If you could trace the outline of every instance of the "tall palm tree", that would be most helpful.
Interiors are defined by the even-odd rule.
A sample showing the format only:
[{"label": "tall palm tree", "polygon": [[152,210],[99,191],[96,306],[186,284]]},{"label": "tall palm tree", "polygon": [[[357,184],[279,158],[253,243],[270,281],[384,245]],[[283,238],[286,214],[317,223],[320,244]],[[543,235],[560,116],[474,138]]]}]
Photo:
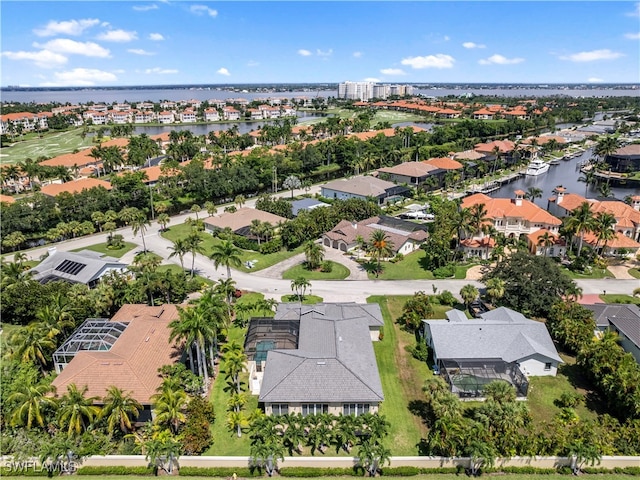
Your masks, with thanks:
[{"label": "tall palm tree", "polygon": [[107,391],[107,395],[103,399],[103,407],[100,417],[106,418],[109,435],[113,435],[117,428],[123,433],[127,434],[133,429],[132,420],[136,419],[143,408],[141,404],[128,393],[123,392],[121,389],[115,386],[111,386]]},{"label": "tall palm tree", "polygon": [[44,411],[49,408],[54,408],[57,404],[56,400],[47,395],[55,390],[52,386],[42,384],[36,385],[20,383],[16,391],[7,398],[8,403],[17,405],[11,414],[10,423],[13,426],[24,426],[30,430],[34,424],[44,428]]},{"label": "tall palm tree", "polygon": [[167,226],[170,222],[170,216],[166,213],[160,213],[157,218],[158,223],[161,227],[162,231],[166,230]]},{"label": "tall palm tree", "polygon": [[135,237],[139,232],[142,238],[143,246],[143,251],[147,252],[145,237],[144,235],[150,222],[146,216],[143,212],[138,212],[138,214],[131,219],[130,224],[132,232]]},{"label": "tall palm tree", "polygon": [[86,430],[98,417],[100,413],[100,408],[93,403],[99,400],[99,397],[84,397],[89,387],[85,386],[80,390],[74,383],[67,386],[67,393],[64,394],[60,401],[60,406],[58,410],[58,420],[60,427],[67,430],[67,435],[79,434]]},{"label": "tall palm tree", "polygon": [[214,286],[214,291],[219,294],[223,295],[224,298],[227,305],[228,315],[228,319],[231,320],[231,305],[235,294],[237,289],[235,281],[231,278],[227,278],[225,279],[219,279],[217,283]]},{"label": "tall palm tree", "polygon": [[477,288],[470,284],[466,284],[468,285],[464,285],[460,291],[460,295],[464,302],[467,307],[478,297],[478,292]]},{"label": "tall palm tree", "polygon": [[369,239],[369,247],[371,252],[377,260],[376,278],[378,277],[381,269],[381,257],[389,257],[393,254],[394,244],[383,230],[375,230],[371,235]]},{"label": "tall palm tree", "polygon": [[174,339],[185,340],[188,348],[195,347],[199,373],[204,379],[206,384],[208,384],[209,376],[206,359],[206,344],[217,334],[202,310],[192,306],[185,308],[178,308],[179,314],[179,319],[171,322],[169,326],[172,330],[170,337],[170,342]]},{"label": "tall palm tree", "polygon": [[505,290],[505,281],[502,279],[494,277],[486,281],[486,293],[493,303],[493,301],[498,300],[504,296]]},{"label": "tall palm tree", "polygon": [[482,227],[485,222],[489,221],[489,217],[487,217],[487,210],[485,204],[481,203],[472,205],[469,209],[469,214],[468,225],[472,230],[475,235],[481,231]]},{"label": "tall palm tree", "polygon": [[536,198],[542,198],[543,193],[542,189],[541,189],[537,187],[529,187],[524,197],[534,203]]},{"label": "tall palm tree", "polygon": [[600,242],[603,242],[602,249],[603,253],[606,248],[607,243],[615,238],[616,235],[615,230],[615,225],[617,224],[617,220],[613,214],[606,212],[599,212],[595,214],[592,230],[595,235],[597,240],[595,250],[597,250]]},{"label": "tall palm tree", "polygon": [[203,241],[202,237],[200,236],[199,232],[195,231],[188,235],[188,236],[185,240],[188,246],[188,250],[192,255],[191,277],[193,278],[195,274],[195,258],[197,253],[205,253],[201,245]]},{"label": "tall palm tree", "polygon": [[303,302],[306,291],[311,285],[310,281],[303,276],[299,276],[291,281],[291,288],[294,293],[298,296],[300,302]]},{"label": "tall palm tree", "polygon": [[169,258],[177,256],[180,262],[182,270],[184,271],[184,256],[190,252],[190,247],[187,238],[179,238],[174,241],[172,246],[167,247],[171,252]]},{"label": "tall palm tree", "polygon": [[227,278],[231,278],[231,266],[237,267],[241,266],[242,262],[240,255],[241,255],[241,250],[233,244],[231,240],[222,240],[221,242],[214,245],[212,253],[210,257],[214,262],[215,269],[222,265],[226,266],[227,272]]},{"label": "tall palm tree", "polygon": [[165,385],[160,387],[159,392],[152,396],[153,407],[155,414],[154,423],[168,426],[174,434],[177,434],[181,425],[186,421],[185,411],[188,403],[188,395],[180,388],[173,388],[173,386]]},{"label": "tall palm tree", "polygon": [[324,258],[324,254],[325,250],[322,245],[312,240],[310,240],[305,243],[304,248],[306,263],[308,269],[313,270],[319,267],[322,262]]},{"label": "tall palm tree", "polygon": [[584,237],[584,233],[591,230],[593,226],[594,217],[590,203],[585,201],[568,216],[565,220],[565,226],[567,230],[579,236],[579,242],[577,255],[580,256]]}]

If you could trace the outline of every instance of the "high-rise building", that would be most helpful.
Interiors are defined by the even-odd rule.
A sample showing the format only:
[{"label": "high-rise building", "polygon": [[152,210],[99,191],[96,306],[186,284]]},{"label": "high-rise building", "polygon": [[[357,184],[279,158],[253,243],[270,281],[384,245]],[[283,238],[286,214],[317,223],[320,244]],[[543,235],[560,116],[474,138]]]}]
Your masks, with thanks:
[{"label": "high-rise building", "polygon": [[403,96],[413,94],[413,87],[410,85],[394,85],[378,84],[371,82],[354,82],[346,81],[338,85],[338,98],[354,100],[368,101],[373,98],[385,99],[392,95]]}]

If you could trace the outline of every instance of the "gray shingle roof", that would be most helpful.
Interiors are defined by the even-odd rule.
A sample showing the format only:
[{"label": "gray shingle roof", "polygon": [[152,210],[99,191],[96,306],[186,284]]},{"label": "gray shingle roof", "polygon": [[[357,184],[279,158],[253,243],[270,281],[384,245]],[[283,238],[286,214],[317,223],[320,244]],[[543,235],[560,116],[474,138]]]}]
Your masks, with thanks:
[{"label": "gray shingle roof", "polygon": [[[88,284],[98,279],[109,269],[116,269],[120,270],[126,268],[127,264],[119,262],[116,258],[101,255],[101,253],[89,250],[83,250],[79,252],[69,252],[57,251],[51,254],[38,265],[30,271],[34,273],[33,278],[37,281],[55,281],[59,280],[74,283],[79,283]],[[63,264],[68,265],[82,265],[81,270],[64,268]]]},{"label": "gray shingle roof", "polygon": [[292,208],[292,215],[297,216],[300,210],[311,210],[318,207],[329,206],[329,204],[322,202],[312,198],[305,198],[291,202]]},{"label": "gray shingle roof", "polygon": [[370,326],[381,326],[383,321],[379,306],[375,304],[340,303],[336,304],[323,303],[315,305],[280,304],[276,313],[276,318],[300,319],[300,329],[298,350],[273,350],[268,353],[259,398],[261,402],[380,402],[384,399],[369,330]]},{"label": "gray shingle roof", "polygon": [[640,348],[640,307],[632,304],[592,304],[583,306],[594,312],[595,321],[599,327],[607,327],[611,324],[628,338],[636,345]]},{"label": "gray shingle roof", "polygon": [[504,307],[499,308],[482,314],[480,319],[468,319],[455,315],[455,321],[431,320],[425,320],[431,333],[434,348],[439,359],[501,359],[507,362],[514,362],[535,354],[539,354],[562,363],[544,323],[527,319],[521,314]]}]

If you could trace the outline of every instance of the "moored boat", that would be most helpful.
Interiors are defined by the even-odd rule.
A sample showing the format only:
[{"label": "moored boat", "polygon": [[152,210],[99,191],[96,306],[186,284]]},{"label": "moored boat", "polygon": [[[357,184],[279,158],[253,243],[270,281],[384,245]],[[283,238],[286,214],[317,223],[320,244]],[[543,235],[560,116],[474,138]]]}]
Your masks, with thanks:
[{"label": "moored boat", "polygon": [[536,176],[541,175],[547,172],[550,168],[550,164],[540,159],[534,159],[528,166],[525,172],[525,175],[530,176]]}]

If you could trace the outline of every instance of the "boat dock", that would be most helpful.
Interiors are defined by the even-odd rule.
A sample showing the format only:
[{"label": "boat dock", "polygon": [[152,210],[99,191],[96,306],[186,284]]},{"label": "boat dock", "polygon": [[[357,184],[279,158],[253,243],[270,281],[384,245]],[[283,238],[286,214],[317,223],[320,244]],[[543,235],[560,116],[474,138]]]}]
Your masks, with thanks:
[{"label": "boat dock", "polygon": [[500,189],[503,184],[510,183],[524,175],[524,168],[523,170],[509,174],[495,180],[490,181],[480,185],[472,185],[466,190],[465,194],[483,193],[487,194]]}]

